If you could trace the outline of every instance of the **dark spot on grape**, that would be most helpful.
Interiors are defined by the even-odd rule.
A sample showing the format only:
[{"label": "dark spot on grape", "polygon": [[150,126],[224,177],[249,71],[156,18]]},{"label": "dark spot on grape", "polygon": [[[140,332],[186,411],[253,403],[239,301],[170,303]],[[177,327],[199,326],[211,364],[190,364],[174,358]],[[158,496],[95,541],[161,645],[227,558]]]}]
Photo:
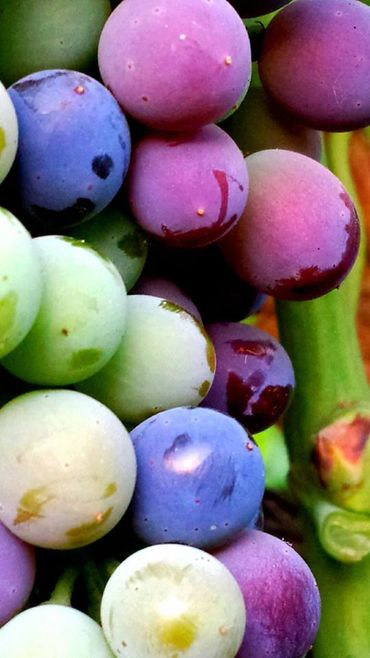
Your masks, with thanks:
[{"label": "dark spot on grape", "polygon": [[230,219],[223,223],[218,220],[209,226],[203,226],[187,231],[174,231],[170,229],[165,225],[161,225],[163,237],[167,243],[174,246],[178,245],[189,248],[203,246],[219,239],[226,233],[228,229],[232,227],[235,222],[236,217],[234,214]]},{"label": "dark spot on grape", "polygon": [[87,218],[95,209],[95,204],[90,199],[84,198],[78,198],[74,204],[70,206],[60,210],[51,209],[34,204],[31,207],[32,212],[37,219],[48,225],[55,224],[66,227],[80,222]]},{"label": "dark spot on grape", "polygon": [[64,336],[68,336],[69,332],[68,333],[68,329],[64,328],[62,328],[61,332]]},{"label": "dark spot on grape", "polygon": [[208,392],[210,388],[211,384],[209,381],[205,380],[198,389],[198,392],[200,397],[204,398]]},{"label": "dark spot on grape", "polygon": [[142,258],[145,256],[147,249],[147,243],[144,237],[137,233],[130,233],[122,236],[122,237],[117,243],[118,248],[125,252],[126,255],[132,259],[137,258]]},{"label": "dark spot on grape", "polygon": [[119,142],[121,147],[125,152],[126,150],[126,141],[123,135],[121,134],[119,134],[118,137]]},{"label": "dark spot on grape", "polygon": [[278,420],[286,410],[291,400],[293,392],[293,387],[289,385],[285,386],[274,386],[270,385],[265,387],[258,396],[258,400],[251,405],[251,411],[247,421],[243,423],[250,432],[254,433],[264,430]]},{"label": "dark spot on grape", "polygon": [[84,368],[94,364],[98,361],[102,354],[101,350],[97,349],[89,348],[91,349],[83,349],[78,351],[73,354],[70,360],[70,368],[75,369]]},{"label": "dark spot on grape", "polygon": [[107,154],[103,154],[103,155],[95,157],[92,162],[92,169],[97,176],[102,179],[107,179],[114,165],[112,158]]},{"label": "dark spot on grape", "polygon": [[145,102],[147,102],[149,100],[147,96],[142,96],[142,100]]},{"label": "dark spot on grape", "polygon": [[213,170],[213,174],[219,186],[221,195],[221,204],[219,213],[218,218],[218,222],[221,223],[224,221],[227,212],[228,198],[229,190],[227,178],[226,173],[223,171],[217,170]]},{"label": "dark spot on grape", "polygon": [[44,76],[38,79],[32,78],[27,79],[16,83],[11,87],[18,92],[22,93],[30,89],[35,89],[44,84],[48,79],[49,81],[58,77],[64,76],[68,74],[68,71],[58,71]]},{"label": "dark spot on grape", "polygon": [[257,341],[249,340],[236,339],[228,341],[235,354],[249,356],[257,358],[264,359],[267,365],[270,365],[274,357],[276,351],[276,347],[270,340],[263,341],[259,340]]},{"label": "dark spot on grape", "polygon": [[178,305],[168,300],[163,300],[159,303],[159,307],[171,312],[178,314],[185,313],[184,309]]}]

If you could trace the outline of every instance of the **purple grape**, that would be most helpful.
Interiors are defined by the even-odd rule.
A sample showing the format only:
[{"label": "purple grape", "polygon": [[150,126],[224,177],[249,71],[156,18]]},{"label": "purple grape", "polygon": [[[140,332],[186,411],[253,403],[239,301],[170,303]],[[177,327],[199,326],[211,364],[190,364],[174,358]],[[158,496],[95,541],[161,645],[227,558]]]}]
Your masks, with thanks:
[{"label": "purple grape", "polygon": [[356,0],[295,0],[275,17],[268,26],[259,63],[259,69],[262,81],[270,95],[287,110],[309,125],[320,130],[335,131],[348,131],[368,125],[370,121],[370,39],[370,8]]},{"label": "purple grape", "polygon": [[217,243],[201,249],[182,250],[166,248],[161,245],[153,245],[149,254],[148,271],[160,275],[168,276],[183,290],[188,294],[198,309],[204,322],[240,321],[250,315],[259,311],[266,298],[266,296],[238,277],[222,255]]},{"label": "purple grape", "polygon": [[359,223],[354,205],[340,181],[325,167],[307,156],[280,149],[258,151],[246,158],[250,179],[250,189],[247,206],[237,225],[222,242],[223,253],[239,276],[257,288],[278,298],[294,300],[313,299],[339,286],[353,265],[359,246]]},{"label": "purple grape", "polygon": [[34,547],[27,544],[22,541],[8,530],[1,522],[0,525],[0,627],[9,620],[21,609],[28,599],[34,584],[35,578],[35,551]]},{"label": "purple grape", "polygon": [[274,11],[288,4],[291,0],[229,0],[231,5],[235,8],[242,18],[246,18],[264,15]]},{"label": "purple grape", "polygon": [[248,178],[247,169],[241,152],[232,139],[219,126],[209,125],[189,134],[179,134],[157,133],[149,134],[137,143],[134,149],[128,180],[128,196],[132,211],[137,221],[145,230],[172,245],[185,247],[202,246],[217,240],[233,227],[240,217],[246,204],[248,191]]},{"label": "purple grape", "polygon": [[216,546],[228,541],[253,521],[259,510],[264,490],[264,465],[259,449],[245,430],[235,420],[212,409],[179,407],[158,414],[137,426],[131,433],[138,464],[138,477],[132,505],[133,524],[136,532],[147,543],[179,542],[200,547]]},{"label": "purple grape", "polygon": [[314,641],[320,621],[320,596],[314,577],[306,563],[292,547],[283,541],[264,532],[256,530],[248,530],[236,540],[214,554],[230,571],[238,583],[242,591],[247,611],[248,622],[243,642],[236,658],[302,658],[309,649]]},{"label": "purple grape", "polygon": [[153,128],[164,130],[192,130],[217,120],[230,110],[249,84],[251,71],[251,59],[249,37],[241,19],[226,0],[189,0],[178,2],[171,0],[125,0],[116,8],[107,21],[101,35],[98,53],[99,65],[102,78],[125,110],[139,121]]},{"label": "purple grape", "polygon": [[104,86],[91,77],[77,72],[65,70],[46,70],[27,76],[10,87],[9,93],[15,107],[19,124],[19,147],[11,177],[11,199],[25,213],[42,224],[55,228],[76,224],[98,213],[109,203],[119,190],[128,167],[130,155],[130,137],[127,122],[115,99]]},{"label": "purple grape", "polygon": [[233,416],[251,433],[259,432],[274,424],[285,411],[291,399],[295,384],[293,366],[287,353],[277,340],[261,329],[248,325],[237,323],[208,324],[207,331],[216,350],[216,373],[210,389],[201,406],[210,407]]},{"label": "purple grape", "polygon": [[168,279],[161,277],[151,277],[145,276],[141,278],[132,291],[132,294],[141,294],[153,296],[165,299],[181,307],[196,318],[201,323],[202,319],[197,308],[189,297],[174,283]]},{"label": "purple grape", "polygon": [[247,95],[239,107],[226,121],[222,122],[222,127],[235,141],[245,156],[257,151],[274,148],[281,148],[302,153],[316,160],[320,161],[321,149],[320,133],[310,128],[286,113],[280,106],[272,101],[261,86],[253,86],[249,90]]}]

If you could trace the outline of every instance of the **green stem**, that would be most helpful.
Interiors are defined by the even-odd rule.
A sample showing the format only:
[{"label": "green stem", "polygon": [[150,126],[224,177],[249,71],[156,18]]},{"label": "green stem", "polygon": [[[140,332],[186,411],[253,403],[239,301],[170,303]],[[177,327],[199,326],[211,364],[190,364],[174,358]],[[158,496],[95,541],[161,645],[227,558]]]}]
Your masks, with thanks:
[{"label": "green stem", "polygon": [[309,563],[318,583],[322,602],[322,611],[320,628],[315,643],[313,653],[314,658],[368,658],[370,654],[370,607],[369,603],[370,557],[355,564],[344,564],[328,556],[322,551],[308,519],[305,524],[306,530],[306,540],[304,556]]},{"label": "green stem", "polygon": [[106,582],[108,579],[98,568],[94,560],[88,559],[84,565],[84,576],[88,598],[88,610],[87,608],[88,615],[98,623],[100,623],[100,613],[101,601]]},{"label": "green stem", "polygon": [[333,419],[341,409],[348,410],[369,398],[369,390],[358,342],[354,319],[343,302],[341,290],[336,290],[316,300],[301,302],[277,302],[277,310],[280,338],[288,352],[293,363],[296,377],[296,392],[291,406],[285,418],[285,430],[292,462],[310,463],[313,445],[312,440],[316,433]]},{"label": "green stem", "polygon": [[[326,133],[323,141],[325,162],[327,166],[342,182],[353,201],[356,207],[362,230],[364,226],[363,215],[356,189],[352,176],[349,159],[349,145],[352,134],[351,132],[343,133]],[[356,313],[361,285],[361,280],[365,257],[366,247],[366,239],[362,236],[358,258],[351,272],[342,285],[342,291],[343,297],[347,305],[347,311],[350,309],[352,313]]]},{"label": "green stem", "polygon": [[59,579],[49,599],[46,603],[50,604],[54,604],[67,606],[71,606],[71,600],[76,580],[79,574],[79,570],[76,566],[71,566],[66,568]]}]

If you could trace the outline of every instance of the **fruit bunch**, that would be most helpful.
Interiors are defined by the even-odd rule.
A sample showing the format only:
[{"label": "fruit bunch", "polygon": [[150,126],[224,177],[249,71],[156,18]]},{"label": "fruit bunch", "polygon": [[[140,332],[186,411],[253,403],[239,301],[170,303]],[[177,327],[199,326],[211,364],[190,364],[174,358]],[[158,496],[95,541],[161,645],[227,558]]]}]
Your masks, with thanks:
[{"label": "fruit bunch", "polygon": [[[6,2],[0,10],[0,588],[0,658],[100,658],[303,658],[313,648],[315,658],[368,658],[370,645],[364,613],[342,632],[340,619],[353,591],[367,609],[369,532],[367,444],[370,428],[368,390],[354,326],[361,270],[360,209],[348,166],[346,145],[352,132],[370,125],[370,8],[359,0],[121,0],[52,1]],[[300,519],[299,537],[294,536],[292,516],[272,535],[266,508],[267,493],[278,493]],[[280,339],[258,327],[258,313],[268,297],[276,301]]]}]

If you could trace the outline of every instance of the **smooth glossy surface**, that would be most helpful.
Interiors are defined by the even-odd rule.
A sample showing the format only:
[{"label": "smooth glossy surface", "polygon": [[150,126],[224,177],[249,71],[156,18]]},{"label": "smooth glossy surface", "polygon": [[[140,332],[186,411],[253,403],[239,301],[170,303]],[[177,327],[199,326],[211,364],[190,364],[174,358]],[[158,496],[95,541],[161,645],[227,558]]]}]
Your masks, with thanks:
[{"label": "smooth glossy surface", "polygon": [[246,614],[241,593],[234,579],[218,560],[200,550],[192,547],[167,544],[145,548],[131,555],[118,567],[108,582],[103,595],[101,611],[102,626],[109,643],[116,656],[124,655],[128,658],[166,658],[175,656],[189,658],[234,658],[240,645],[244,630]]},{"label": "smooth glossy surface", "polygon": [[12,533],[0,522],[0,627],[4,624],[16,614],[23,606],[27,601],[31,593],[34,584],[36,572],[35,553],[34,547],[27,544],[22,541]]},{"label": "smooth glossy surface", "polygon": [[204,548],[222,544],[229,540],[249,524],[258,513],[264,490],[264,465],[259,449],[245,430],[235,420],[212,409],[182,407],[163,412],[137,426],[131,433],[138,464],[138,476],[132,506],[133,526],[140,537],[147,543],[179,542]]}]

